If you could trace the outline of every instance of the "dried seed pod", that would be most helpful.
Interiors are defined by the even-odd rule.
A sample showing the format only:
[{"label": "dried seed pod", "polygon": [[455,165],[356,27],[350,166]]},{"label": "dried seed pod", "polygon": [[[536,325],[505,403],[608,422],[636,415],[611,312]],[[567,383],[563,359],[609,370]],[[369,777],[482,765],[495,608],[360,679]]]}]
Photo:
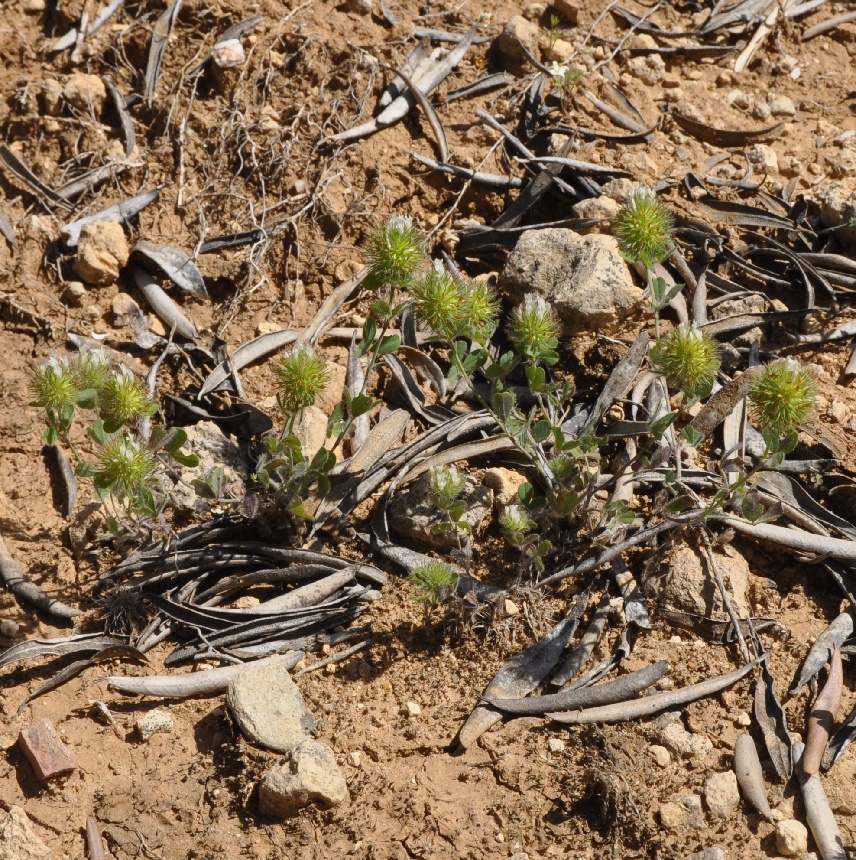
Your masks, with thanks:
[{"label": "dried seed pod", "polygon": [[736,739],[734,753],[734,770],[740,787],[745,799],[760,813],[769,821],[773,821],[772,811],[769,805],[762,769],[756,746],[750,734],[744,732]]},{"label": "dried seed pod", "polygon": [[[825,860],[847,860],[847,853],[844,847],[841,834],[818,775],[808,775],[801,773],[799,780],[805,808],[806,818],[821,857]],[[803,743],[795,743],[793,751],[799,774],[805,765],[802,760],[804,753]]]},{"label": "dried seed pod", "polygon": [[803,772],[809,776],[818,773],[821,761],[834,726],[836,715],[841,703],[843,682],[843,666],[839,647],[836,645],[833,650],[830,663],[830,672],[826,683],[818,695],[810,715],[806,734],[805,751],[803,757]]}]

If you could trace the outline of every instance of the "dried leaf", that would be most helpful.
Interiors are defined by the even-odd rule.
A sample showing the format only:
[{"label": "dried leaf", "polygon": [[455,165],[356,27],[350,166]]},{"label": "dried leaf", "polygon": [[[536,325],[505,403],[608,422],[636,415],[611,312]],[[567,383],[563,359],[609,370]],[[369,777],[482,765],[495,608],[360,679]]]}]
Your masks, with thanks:
[{"label": "dried leaf", "polygon": [[155,89],[159,78],[164,53],[178,14],[182,4],[182,0],[174,0],[160,16],[154,26],[145,75],[145,96],[147,104],[151,108]]},{"label": "dried leaf", "polygon": [[153,265],[157,271],[172,281],[175,285],[198,298],[210,299],[201,273],[191,258],[182,249],[168,245],[157,245],[145,240],[139,240],[131,251],[131,256],[141,257]]},{"label": "dried leaf", "polygon": [[61,232],[68,247],[72,249],[77,246],[81,230],[86,225],[100,221],[114,221],[122,223],[134,216],[158,199],[161,185],[159,187],[127,200],[94,214],[78,219],[63,226]]},{"label": "dried leaf", "polygon": [[782,782],[787,782],[793,770],[790,735],[788,730],[786,714],[776,694],[775,681],[764,660],[761,664],[761,671],[755,685],[754,698],[754,713],[763,735],[766,748],[777,774]]}]

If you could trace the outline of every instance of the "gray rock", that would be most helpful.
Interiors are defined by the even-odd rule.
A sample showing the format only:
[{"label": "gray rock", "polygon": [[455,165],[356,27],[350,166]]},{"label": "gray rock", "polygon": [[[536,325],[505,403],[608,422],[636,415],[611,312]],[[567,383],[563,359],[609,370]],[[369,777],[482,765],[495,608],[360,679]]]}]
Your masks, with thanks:
[{"label": "gray rock", "polygon": [[795,857],[803,855],[807,851],[808,839],[808,833],[806,828],[802,823],[792,819],[787,819],[778,822],[776,826],[776,848],[784,857]]},{"label": "gray rock", "polygon": [[820,218],[825,227],[839,227],[835,232],[836,238],[846,250],[856,251],[856,229],[848,226],[852,219],[856,218],[856,191],[849,182],[846,186],[843,182],[831,182],[823,188],[819,194],[818,201],[821,209]]},{"label": "gray rock", "polygon": [[712,749],[712,742],[704,735],[697,733],[689,733],[680,722],[674,722],[664,728],[659,734],[664,746],[678,756],[690,758],[695,757],[705,759]]},{"label": "gray rock", "polygon": [[313,801],[318,801],[328,807],[339,805],[349,797],[346,780],[337,764],[333,750],[325,744],[309,739],[300,743],[291,753],[288,762],[267,772],[262,779],[259,786],[260,809],[263,814],[275,818],[283,818],[291,816]]},{"label": "gray rock", "polygon": [[736,776],[733,771],[730,770],[714,774],[707,779],[704,784],[704,801],[712,817],[720,819],[727,819],[733,814],[740,802],[740,796]]},{"label": "gray rock", "polygon": [[97,221],[82,228],[73,267],[76,274],[86,283],[98,286],[112,284],[117,280],[120,270],[127,261],[130,250],[121,224],[113,221]]},{"label": "gray rock", "polygon": [[[645,593],[670,608],[700,615],[727,618],[713,574],[707,570],[706,563],[692,547],[682,544],[675,549],[659,571],[647,577],[643,582]],[[747,617],[749,613],[747,598],[749,578],[749,566],[745,559],[731,547],[725,547],[715,553],[716,563],[730,592],[735,609],[740,617]]]},{"label": "gray rock", "polygon": [[137,719],[136,726],[138,732],[143,741],[148,741],[154,734],[161,733],[172,733],[174,730],[174,722],[171,714],[164,710],[156,709]]},{"label": "gray rock", "polygon": [[700,797],[694,794],[691,794],[678,798],[676,802],[668,802],[661,805],[659,811],[661,824],[667,829],[675,832],[679,832],[690,829],[703,829],[705,825]]},{"label": "gray rock", "polygon": [[26,814],[22,808],[16,805],[11,805],[9,811],[0,821],[0,860],[51,860],[54,856],[48,847],[35,832]]},{"label": "gray rock", "polygon": [[541,31],[537,24],[520,16],[514,16],[509,20],[500,34],[494,41],[492,47],[503,68],[516,75],[522,75],[531,68],[521,44],[536,58],[539,59],[539,53],[538,42]]},{"label": "gray rock", "polygon": [[243,484],[249,471],[249,462],[245,454],[234,442],[224,435],[221,429],[213,422],[200,422],[194,426],[186,428],[188,442],[184,450],[199,457],[199,464],[192,468],[184,467],[182,473],[182,480],[172,488],[170,496],[172,503],[181,510],[196,511],[204,508],[210,501],[199,496],[191,481],[196,480],[206,481],[214,468],[222,466],[224,485]]},{"label": "gray rock", "polygon": [[[458,541],[453,530],[438,530],[447,521],[447,517],[436,508],[430,496],[431,476],[426,472],[415,482],[396,493],[388,507],[388,519],[391,529],[400,537],[426,544],[438,549],[450,549],[458,546]],[[486,523],[493,505],[493,491],[488,487],[478,484],[473,478],[468,476],[460,498],[466,501],[466,511],[462,519],[467,523],[476,535]],[[460,538],[465,539],[466,535],[462,534]]]},{"label": "gray rock", "polygon": [[608,327],[629,315],[640,303],[643,291],[634,285],[628,267],[620,255],[617,243],[613,237],[596,234],[583,236],[568,229],[548,229],[537,231],[527,231],[522,234],[501,275],[500,285],[512,299],[519,302],[526,294],[533,293],[546,299],[556,311],[566,334]]},{"label": "gray rock", "polygon": [[661,82],[665,76],[666,67],[663,58],[658,54],[650,54],[645,56],[634,57],[628,61],[628,68],[631,74],[638,78],[651,87]]},{"label": "gray rock", "polygon": [[786,96],[771,96],[768,102],[772,116],[796,116],[796,107],[792,99]]},{"label": "gray rock", "polygon": [[688,860],[727,860],[726,852],[722,849],[717,847],[710,847],[694,853],[688,857]]},{"label": "gray rock", "polygon": [[288,752],[312,736],[316,729],[316,722],[306,707],[302,695],[285,668],[280,665],[272,664],[260,666],[249,666],[232,681],[228,689],[227,703],[236,721],[245,735],[251,740],[274,751]]},{"label": "gray rock", "polygon": [[610,221],[617,215],[621,205],[614,199],[605,194],[598,197],[585,199],[579,202],[572,207],[576,217],[585,219],[594,218]]}]

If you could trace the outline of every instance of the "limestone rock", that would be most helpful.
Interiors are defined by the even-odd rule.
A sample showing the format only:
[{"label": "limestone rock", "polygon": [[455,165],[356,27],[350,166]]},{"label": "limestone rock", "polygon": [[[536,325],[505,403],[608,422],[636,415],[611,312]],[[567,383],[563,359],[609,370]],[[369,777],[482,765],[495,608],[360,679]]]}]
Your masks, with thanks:
[{"label": "limestone rock", "polygon": [[516,502],[519,487],[527,480],[525,476],[518,472],[501,467],[487,469],[483,477],[482,483],[493,491],[495,502],[502,505],[508,505]]},{"label": "limestone rock", "polygon": [[[726,617],[723,604],[712,572],[707,570],[706,562],[695,549],[687,545],[680,545],[673,551],[659,572],[648,577],[643,584],[646,593],[670,608],[705,616]],[[749,564],[733,547],[725,547],[715,552],[716,563],[730,592],[738,616],[745,617],[749,615],[747,596],[749,577]]]},{"label": "limestone rock", "polygon": [[604,194],[596,198],[589,198],[581,201],[572,207],[576,217],[581,218],[590,219],[594,218],[611,221],[617,214],[620,208],[620,204],[611,197]]},{"label": "limestone rock", "polygon": [[820,216],[821,222],[827,227],[836,227],[835,236],[845,249],[851,251],[856,251],[856,229],[848,226],[856,214],[856,192],[851,184],[846,185],[842,182],[831,182],[823,188],[819,194]]},{"label": "limestone rock", "polygon": [[[392,531],[402,538],[413,540],[440,549],[450,549],[458,546],[458,541],[453,529],[440,528],[448,521],[445,515],[437,509],[430,496],[431,476],[426,472],[417,481],[398,491],[393,497],[388,507],[388,520]],[[476,535],[485,525],[493,507],[493,492],[489,487],[481,485],[468,475],[460,498],[466,502],[466,509],[462,518]],[[465,539],[466,535],[462,534],[460,538]]]},{"label": "limestone rock", "polygon": [[73,266],[74,270],[84,282],[94,285],[107,285],[116,281],[120,271],[127,261],[129,254],[129,247],[121,224],[110,221],[98,221],[83,227],[78,244],[76,257]]},{"label": "limestone rock", "polygon": [[659,810],[661,823],[665,828],[674,832],[679,832],[690,829],[702,829],[705,825],[702,810],[701,798],[694,794],[691,794],[678,798],[677,802],[668,802],[661,805]]},{"label": "limestone rock", "polygon": [[500,285],[514,301],[521,301],[529,292],[544,297],[554,308],[566,334],[609,327],[630,314],[640,303],[643,291],[634,285],[628,268],[613,237],[596,234],[583,236],[566,228],[523,232],[501,275]]},{"label": "limestone rock", "polygon": [[634,57],[628,61],[628,68],[632,74],[650,86],[654,86],[662,81],[665,75],[665,63],[662,57],[658,54],[651,54],[644,56]]},{"label": "limestone rock", "polygon": [[787,819],[778,822],[776,826],[776,848],[784,857],[797,857],[802,855],[807,851],[808,843],[808,833],[806,828],[802,823],[792,819]]},{"label": "limestone rock", "polygon": [[310,406],[302,410],[294,424],[293,431],[301,443],[304,456],[310,459],[324,446],[327,439],[327,428],[328,418],[324,411],[316,406]]},{"label": "limestone rock", "polygon": [[704,760],[711,751],[713,746],[709,738],[699,733],[689,733],[680,722],[672,722],[661,731],[660,736],[664,746],[680,757],[696,757]]},{"label": "limestone rock", "polygon": [[55,856],[48,847],[35,832],[24,810],[20,806],[12,805],[9,810],[0,821],[0,860],[51,860]]},{"label": "limestone rock", "polygon": [[514,16],[509,20],[500,34],[494,41],[492,47],[504,69],[516,75],[521,75],[531,68],[521,45],[538,60],[539,52],[538,44],[540,29],[537,24],[527,20],[521,16]]},{"label": "limestone rock", "polygon": [[76,110],[89,114],[90,106],[96,117],[99,117],[106,98],[106,88],[100,77],[80,72],[75,72],[68,77],[63,88],[63,98]]},{"label": "limestone rock", "polygon": [[732,770],[714,774],[707,779],[704,784],[704,801],[712,817],[720,819],[728,819],[736,809],[740,801],[740,796],[736,776]]},{"label": "limestone rock", "polygon": [[786,96],[771,96],[768,102],[772,116],[796,116],[796,107],[792,99]]},{"label": "limestone rock", "polygon": [[160,733],[168,734],[174,732],[174,722],[170,713],[160,709],[155,709],[136,720],[136,728],[142,740],[146,742],[154,735]]},{"label": "limestone rock", "polygon": [[194,511],[204,507],[208,502],[201,498],[191,482],[195,479],[206,481],[215,467],[222,467],[224,485],[242,483],[248,474],[250,466],[246,455],[235,442],[228,438],[214,422],[200,422],[193,426],[185,428],[188,436],[188,442],[183,449],[187,452],[196,455],[200,461],[196,467],[184,467],[182,471],[182,479],[171,491],[170,499],[178,508],[188,511]]},{"label": "limestone rock", "polygon": [[339,805],[349,797],[346,781],[336,761],[334,752],[328,745],[309,739],[300,743],[291,753],[286,763],[267,772],[262,779],[259,788],[260,809],[263,814],[275,818],[284,818],[293,815],[313,801],[318,801],[328,807]]},{"label": "limestone rock", "polygon": [[294,749],[315,733],[316,722],[306,707],[302,695],[283,665],[272,664],[246,667],[230,684],[227,696],[227,704],[240,728],[249,739],[274,751],[287,752]]},{"label": "limestone rock", "polygon": [[633,192],[637,188],[637,184],[628,178],[617,178],[611,180],[602,186],[602,191],[603,195],[614,200],[619,204],[623,204],[629,199]]},{"label": "limestone rock", "polygon": [[778,173],[779,167],[778,157],[775,151],[770,146],[763,144],[757,144],[750,150],[749,155],[750,161],[763,169],[766,173],[774,175]]},{"label": "limestone rock", "polygon": [[648,750],[657,765],[662,768],[666,767],[671,763],[672,759],[670,751],[666,747],[659,745],[653,744],[648,747]]},{"label": "limestone rock", "polygon": [[700,851],[696,852],[691,855],[689,855],[688,860],[727,860],[726,852],[722,849],[717,847],[710,847]]}]

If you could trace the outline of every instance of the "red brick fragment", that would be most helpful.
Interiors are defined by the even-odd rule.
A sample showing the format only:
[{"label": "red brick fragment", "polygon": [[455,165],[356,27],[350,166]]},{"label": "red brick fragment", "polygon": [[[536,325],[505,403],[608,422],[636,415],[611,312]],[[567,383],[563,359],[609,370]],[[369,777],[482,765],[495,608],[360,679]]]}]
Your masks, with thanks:
[{"label": "red brick fragment", "polygon": [[59,774],[68,772],[79,768],[76,759],[59,737],[52,723],[47,719],[42,719],[22,730],[18,739],[18,743],[40,780],[45,781]]}]

